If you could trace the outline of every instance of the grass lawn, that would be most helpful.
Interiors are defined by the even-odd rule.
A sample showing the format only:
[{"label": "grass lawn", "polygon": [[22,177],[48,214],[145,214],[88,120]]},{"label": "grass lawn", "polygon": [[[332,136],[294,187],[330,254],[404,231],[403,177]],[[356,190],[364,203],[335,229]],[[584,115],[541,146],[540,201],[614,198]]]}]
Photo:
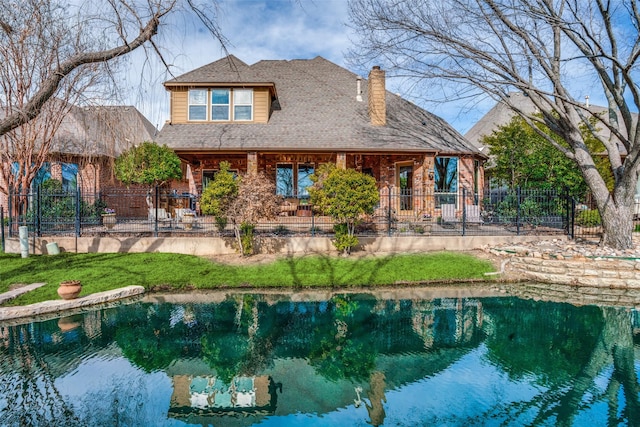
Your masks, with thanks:
[{"label": "grass lawn", "polygon": [[228,265],[195,256],[165,253],[102,253],[80,254],[64,253],[56,256],[38,255],[23,258],[15,254],[0,254],[0,293],[7,291],[12,284],[47,282],[46,286],[10,301],[7,305],[21,305],[59,298],[56,292],[59,282],[72,279],[80,280],[84,286],[80,296],[130,285],[140,285],[149,290],[159,287],[178,290],[191,289],[209,289],[225,287],[288,287],[292,288],[315,287],[339,287],[385,285],[439,281],[482,279],[485,272],[495,271],[491,263],[466,254],[446,252],[421,254],[392,255],[383,257],[357,257],[311,256],[282,258],[268,264],[250,265]]}]

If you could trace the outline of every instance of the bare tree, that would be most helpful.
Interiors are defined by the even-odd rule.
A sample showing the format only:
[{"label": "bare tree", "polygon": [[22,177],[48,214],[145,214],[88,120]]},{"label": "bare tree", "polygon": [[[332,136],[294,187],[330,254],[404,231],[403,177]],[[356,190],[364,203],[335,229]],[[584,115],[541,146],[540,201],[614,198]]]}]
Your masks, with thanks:
[{"label": "bare tree", "polygon": [[276,194],[276,190],[274,180],[262,173],[249,173],[240,177],[237,196],[231,200],[227,209],[227,214],[230,219],[233,226],[235,236],[242,255],[251,255],[253,252],[253,241],[254,229],[257,223],[261,220],[269,220],[274,218],[278,213],[282,197]]},{"label": "bare tree", "polygon": [[[446,98],[474,97],[483,94],[508,105],[530,125],[541,122],[567,142],[568,148],[558,144],[550,135],[541,135],[576,163],[592,193],[603,220],[603,245],[623,249],[632,247],[633,203],[639,168],[639,131],[634,113],[640,105],[640,92],[635,81],[640,53],[640,6],[636,0],[593,0],[445,0],[441,1],[415,0],[386,1],[382,0],[350,0],[350,19],[359,37],[358,49],[350,53],[354,62],[364,63],[374,60],[394,74],[430,83],[428,95],[432,100],[437,97],[435,81],[441,83]],[[596,124],[590,127],[591,133],[604,144],[615,178],[614,188],[611,192],[595,167],[594,156],[602,154],[589,151],[579,126],[590,126],[592,117]],[[589,94],[607,98],[609,114],[595,115],[581,100]],[[528,96],[540,115],[527,114],[510,100],[509,93],[517,90]]]},{"label": "bare tree", "polygon": [[115,71],[125,56],[139,48],[158,55],[169,71],[157,41],[159,28],[174,14],[192,12],[224,46],[225,41],[215,25],[216,1],[197,3],[193,0],[114,0],[69,2],[58,0],[22,0],[11,1],[0,9],[0,162],[2,166],[1,191],[7,193],[11,190],[27,190],[48,155],[56,132],[71,108],[79,101],[86,102],[90,96],[106,99],[117,85]]}]

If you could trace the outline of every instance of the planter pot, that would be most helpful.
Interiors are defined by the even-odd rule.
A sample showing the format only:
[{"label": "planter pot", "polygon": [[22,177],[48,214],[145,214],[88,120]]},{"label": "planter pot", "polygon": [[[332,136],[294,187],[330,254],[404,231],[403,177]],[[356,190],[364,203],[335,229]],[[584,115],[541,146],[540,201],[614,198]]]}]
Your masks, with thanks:
[{"label": "planter pot", "polygon": [[103,225],[108,229],[113,229],[117,221],[116,219],[116,215],[114,214],[103,214],[102,217]]},{"label": "planter pot", "polygon": [[185,230],[192,230],[193,224],[195,218],[194,215],[188,214],[183,214],[182,221]]},{"label": "planter pot", "polygon": [[59,296],[64,300],[68,300],[77,298],[81,291],[82,287],[80,280],[70,280],[61,282],[57,291]]}]

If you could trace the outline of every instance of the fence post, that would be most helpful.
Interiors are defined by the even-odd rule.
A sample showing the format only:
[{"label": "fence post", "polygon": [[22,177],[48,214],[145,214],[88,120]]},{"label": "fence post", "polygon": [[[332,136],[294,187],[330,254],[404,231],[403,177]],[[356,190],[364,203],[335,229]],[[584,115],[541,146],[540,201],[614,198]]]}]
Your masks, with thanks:
[{"label": "fence post", "polygon": [[154,217],[154,237],[158,237],[158,215],[159,195],[159,186],[155,185],[155,195],[154,208],[155,212]]},{"label": "fence post", "polygon": [[[41,187],[39,184],[36,188],[36,207],[34,210],[35,214],[34,217],[34,235],[38,237],[42,237],[41,222],[42,218],[41,205]],[[29,211],[25,211],[25,215]]]},{"label": "fence post", "polygon": [[81,203],[81,193],[80,189],[76,186],[76,196],[75,194],[76,199],[75,208],[76,206],[75,219],[75,231],[76,237],[80,237],[81,235],[81,211],[80,207]]},{"label": "fence post", "polygon": [[520,235],[520,209],[521,199],[520,201],[521,195],[521,188],[518,186],[516,190],[516,227],[517,235]]},{"label": "fence post", "polygon": [[569,233],[570,238],[573,239],[575,238],[575,215],[576,203],[575,198],[572,197],[567,194],[568,200],[567,205],[568,203],[568,211],[569,219],[568,223]]},{"label": "fence post", "polygon": [[391,232],[392,212],[391,199],[392,201],[391,192],[392,186],[389,185],[387,188],[388,188],[388,211],[387,220],[388,232],[388,236],[391,236],[392,230]]},{"label": "fence post", "polygon": [[1,252],[5,254],[5,224],[4,207],[0,205],[0,238]]},{"label": "fence post", "polygon": [[8,204],[9,224],[9,237],[13,237],[12,230],[12,214],[11,216],[12,208],[12,192],[10,189],[9,193]]},{"label": "fence post", "polygon": [[462,236],[465,236],[466,230],[466,189],[464,186],[462,189],[462,199],[461,203],[462,207]]}]

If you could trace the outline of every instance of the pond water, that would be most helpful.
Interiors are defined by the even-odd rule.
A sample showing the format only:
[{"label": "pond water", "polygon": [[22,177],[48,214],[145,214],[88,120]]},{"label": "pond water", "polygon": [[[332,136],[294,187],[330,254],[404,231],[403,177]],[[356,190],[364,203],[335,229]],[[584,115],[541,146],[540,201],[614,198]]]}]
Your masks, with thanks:
[{"label": "pond water", "polygon": [[636,425],[640,424],[638,312],[627,308],[571,305],[506,297],[424,298],[389,298],[365,293],[328,294],[298,302],[299,295],[240,294],[142,299],[123,305],[30,324],[0,325],[0,425],[5,426],[350,426],[403,426]]}]

